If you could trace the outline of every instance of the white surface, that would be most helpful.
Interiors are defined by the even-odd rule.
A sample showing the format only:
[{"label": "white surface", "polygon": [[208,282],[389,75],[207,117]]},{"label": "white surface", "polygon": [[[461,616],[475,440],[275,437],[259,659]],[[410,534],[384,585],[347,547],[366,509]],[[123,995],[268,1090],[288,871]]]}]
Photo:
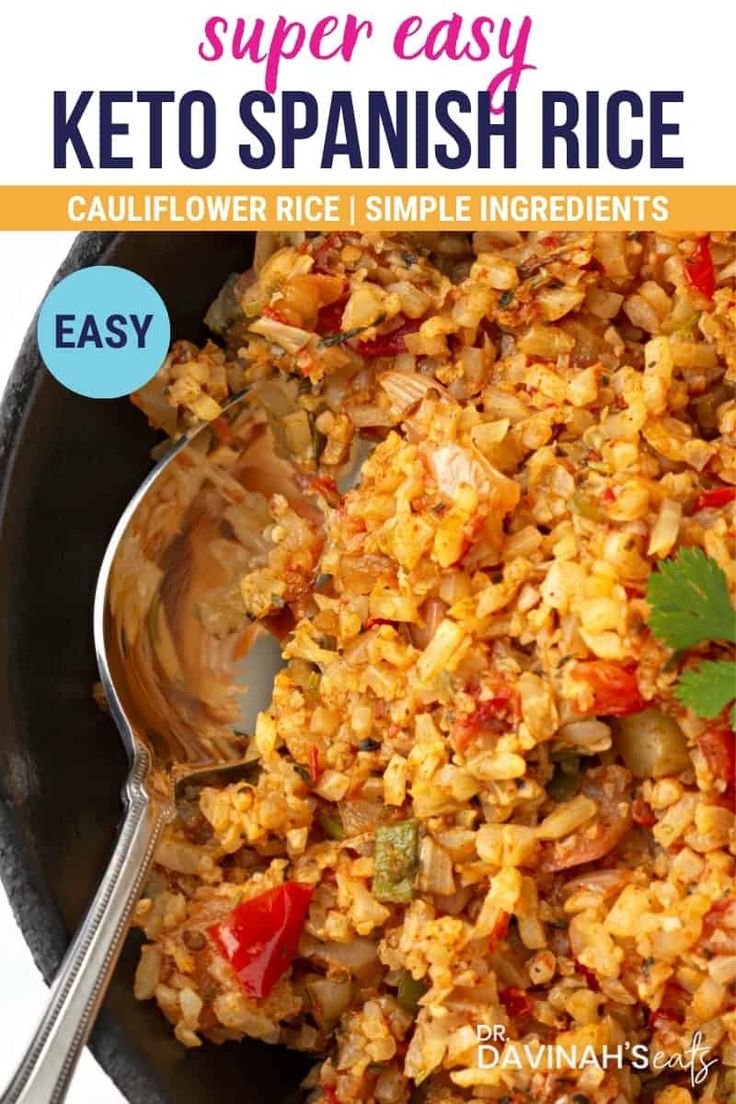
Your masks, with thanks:
[{"label": "white surface", "polygon": [[[386,158],[380,170],[350,169],[342,156],[328,173],[319,167],[327,102],[332,89],[352,89],[362,131],[366,128],[361,105],[367,89],[427,89],[433,97],[444,89],[480,90],[509,63],[499,57],[499,24],[487,60],[401,60],[394,57],[392,40],[400,21],[420,9],[425,29],[410,44],[412,53],[426,38],[427,26],[451,15],[454,7],[445,0],[385,4],[356,0],[348,6],[315,0],[283,0],[279,3],[212,5],[209,0],[181,0],[176,4],[126,0],[123,17],[111,20],[109,7],[98,0],[74,0],[43,4],[25,3],[3,5],[3,38],[0,42],[0,138],[5,156],[3,183],[118,185],[274,184],[281,178],[277,167],[246,172],[239,161],[239,144],[249,138],[239,118],[238,103],[245,89],[264,89],[266,66],[226,55],[211,63],[197,54],[206,20],[224,9],[232,29],[237,16],[245,18],[249,35],[258,16],[267,22],[263,46],[267,49],[279,15],[313,26],[335,8],[374,22],[372,38],[360,41],[351,60],[317,61],[304,50],[279,66],[278,91],[311,90],[321,106],[321,119],[316,137],[298,143],[293,181],[331,184],[461,183],[472,172],[438,168],[395,170]],[[731,102],[736,5],[719,0],[701,0],[696,6],[623,0],[606,7],[585,0],[526,0],[525,4],[490,5],[484,0],[467,0],[453,6],[464,15],[460,45],[467,43],[471,17],[507,14],[514,24],[509,45],[516,43],[522,12],[534,19],[525,59],[534,68],[522,73],[518,88],[518,168],[474,174],[478,182],[514,184],[732,184],[736,176],[736,143],[717,139],[716,104]],[[684,169],[650,170],[644,164],[633,171],[607,167],[604,153],[600,169],[541,169],[541,91],[570,90],[582,99],[586,90],[601,90],[601,105],[614,90],[634,89],[647,102],[650,90],[683,90],[685,103],[664,113],[667,121],[680,122],[681,137],[664,142],[668,154],[685,151]],[[188,89],[204,89],[217,100],[217,154],[212,166],[200,170],[183,168],[178,157],[178,107],[170,102],[163,113],[162,169],[148,169],[149,113],[145,103],[115,103],[112,119],[131,130],[114,137],[113,156],[134,158],[134,168],[82,169],[73,157],[67,169],[53,169],[52,91],[66,90],[70,108],[82,90],[172,90],[179,96]],[[79,123],[93,163],[98,164],[98,98],[86,107]],[[630,135],[647,138],[648,119],[625,126]],[[278,140],[280,128],[277,115],[266,117]],[[443,139],[435,126],[431,137]]]},{"label": "white surface", "polygon": [[[4,389],[5,383],[28,325],[55,271],[71,245],[74,235],[65,233],[0,233],[0,390]],[[3,997],[0,1003],[0,1037],[4,1041],[0,1051],[0,1091],[10,1076],[41,1014],[44,1005],[46,989],[14,920],[4,891],[0,885],[0,976],[3,982]],[[68,1104],[124,1104],[124,1099],[87,1050],[83,1055],[67,1099]]]}]

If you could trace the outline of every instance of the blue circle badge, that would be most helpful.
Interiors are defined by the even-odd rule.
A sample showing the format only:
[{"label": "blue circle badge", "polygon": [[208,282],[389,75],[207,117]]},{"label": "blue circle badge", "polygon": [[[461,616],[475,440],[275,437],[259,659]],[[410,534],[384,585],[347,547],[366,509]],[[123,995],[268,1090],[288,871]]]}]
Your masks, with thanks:
[{"label": "blue circle badge", "polygon": [[59,382],[72,391],[90,398],[117,398],[140,388],[154,376],[164,362],[170,344],[170,322],[166,307],[160,295],[148,281],[132,271],[116,266],[93,266],[73,273],[61,280],[49,293],[41,306],[37,326],[38,345],[46,366]]}]

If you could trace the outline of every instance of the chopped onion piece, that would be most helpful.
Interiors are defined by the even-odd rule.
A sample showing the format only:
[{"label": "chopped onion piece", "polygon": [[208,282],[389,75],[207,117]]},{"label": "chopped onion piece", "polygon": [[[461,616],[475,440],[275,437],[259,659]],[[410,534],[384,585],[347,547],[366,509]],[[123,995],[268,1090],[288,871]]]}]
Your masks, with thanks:
[{"label": "chopped onion piece", "polygon": [[420,888],[425,892],[448,896],[454,893],[455,889],[452,860],[447,852],[430,836],[425,836],[420,847]]},{"label": "chopped onion piece", "polygon": [[674,546],[678,538],[682,514],[682,507],[679,502],[666,498],[662,503],[659,514],[651,533],[648,550],[650,556],[664,557],[668,555]]},{"label": "chopped onion piece", "polygon": [[306,346],[313,337],[312,333],[301,328],[287,325],[275,319],[262,316],[250,325],[249,330],[264,337],[271,342],[283,348],[289,353],[296,353]]},{"label": "chopped onion piece", "polygon": [[396,371],[388,371],[379,375],[379,382],[391,400],[391,409],[396,416],[400,416],[421,400],[431,391],[437,392],[449,401],[453,400],[444,387],[432,378],[415,373]]},{"label": "chopped onion piece", "polygon": [[299,958],[313,958],[326,964],[343,967],[359,979],[372,973],[378,962],[378,944],[364,937],[356,937],[348,943],[324,942],[315,939],[307,933],[303,933],[299,942]]},{"label": "chopped onion piece", "polygon": [[311,1000],[311,1010],[320,1028],[326,1031],[331,1030],[349,1006],[351,997],[352,985],[350,978],[346,978],[336,981],[320,977],[308,979],[305,986]]},{"label": "chopped onion piece", "polygon": [[614,746],[634,775],[639,778],[658,778],[678,774],[689,766],[690,762],[685,735],[674,718],[657,709],[648,709],[615,720]]}]

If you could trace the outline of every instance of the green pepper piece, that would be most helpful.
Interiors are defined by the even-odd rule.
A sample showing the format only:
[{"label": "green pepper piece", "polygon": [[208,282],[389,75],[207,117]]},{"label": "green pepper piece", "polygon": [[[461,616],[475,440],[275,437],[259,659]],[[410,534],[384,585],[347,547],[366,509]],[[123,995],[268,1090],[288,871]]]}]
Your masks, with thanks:
[{"label": "green pepper piece", "polygon": [[414,979],[412,975],[408,970],[404,970],[401,975],[398,986],[397,993],[397,1001],[404,1009],[416,1013],[418,1009],[419,1001],[423,995],[427,992],[428,986],[423,979]]},{"label": "green pepper piece", "polygon": [[380,901],[407,904],[413,899],[415,878],[419,860],[419,823],[415,818],[378,827],[376,833],[372,890],[374,896]]},{"label": "green pepper piece", "polygon": [[334,840],[340,841],[345,838],[345,831],[341,819],[338,815],[332,815],[328,812],[322,809],[317,816],[317,823],[326,836]]}]

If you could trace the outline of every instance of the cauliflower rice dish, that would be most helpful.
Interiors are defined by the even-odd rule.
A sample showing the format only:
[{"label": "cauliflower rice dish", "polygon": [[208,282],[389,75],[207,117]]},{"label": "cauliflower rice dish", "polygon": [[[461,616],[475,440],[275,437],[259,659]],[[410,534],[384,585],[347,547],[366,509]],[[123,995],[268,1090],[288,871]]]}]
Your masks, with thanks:
[{"label": "cauliflower rice dish", "polygon": [[[220,416],[231,397],[247,389],[321,508],[306,512],[280,494],[250,494],[246,520],[229,534],[244,556],[236,585],[202,614],[213,637],[232,637],[257,624],[279,634],[285,664],[244,748],[251,770],[230,784],[188,790],[165,834],[134,922],[145,936],[134,988],[139,999],[154,999],[186,1048],[250,1037],[313,1055],[304,1087],[314,1104],[496,1101],[500,1104],[683,1104],[736,1100],[736,952],[734,702],[736,695],[736,234],[510,233],[384,235],[259,235],[252,269],[230,277],[205,319],[214,337],[201,348],[182,340],[134,401],[169,439]],[[359,457],[358,474],[346,485],[340,474]],[[223,430],[222,449],[238,448]]]}]

